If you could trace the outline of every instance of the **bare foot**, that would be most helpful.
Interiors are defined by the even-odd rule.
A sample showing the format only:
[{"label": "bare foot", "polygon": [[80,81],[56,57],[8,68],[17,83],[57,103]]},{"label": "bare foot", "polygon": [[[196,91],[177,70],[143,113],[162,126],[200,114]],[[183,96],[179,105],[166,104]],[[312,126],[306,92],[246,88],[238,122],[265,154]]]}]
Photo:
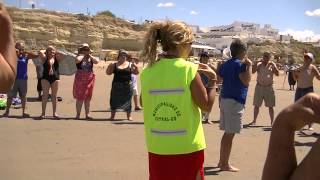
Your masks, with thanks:
[{"label": "bare foot", "polygon": [[256,124],[256,122],[252,121],[254,122],[249,123],[248,126],[255,126]]},{"label": "bare foot", "polygon": [[59,115],[55,113],[53,116],[54,119],[59,120],[60,119]]},{"label": "bare foot", "polygon": [[241,170],[237,168],[230,165],[222,166],[224,165],[218,165],[218,166],[222,172],[223,171],[236,172],[240,171]]},{"label": "bare foot", "polygon": [[135,111],[139,111],[143,109],[140,107],[135,107]]},{"label": "bare foot", "polygon": [[87,115],[86,118],[88,120],[92,120],[93,118],[91,116]]},{"label": "bare foot", "polygon": [[22,115],[23,118],[27,118],[31,116],[27,113],[25,111]]},{"label": "bare foot", "polygon": [[209,124],[213,124],[210,120],[206,120],[205,123]]},{"label": "bare foot", "polygon": [[9,113],[9,112],[6,111],[2,116],[4,117],[8,117]]}]

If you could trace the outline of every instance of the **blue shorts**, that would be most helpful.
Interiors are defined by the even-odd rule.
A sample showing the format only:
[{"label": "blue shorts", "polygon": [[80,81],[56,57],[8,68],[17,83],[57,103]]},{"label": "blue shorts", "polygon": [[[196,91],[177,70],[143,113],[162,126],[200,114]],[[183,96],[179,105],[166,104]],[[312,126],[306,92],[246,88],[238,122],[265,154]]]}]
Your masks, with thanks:
[{"label": "blue shorts", "polygon": [[314,92],[313,85],[312,87],[304,88],[297,88],[295,94],[295,102],[297,101],[302,97],[309,93],[310,93]]}]

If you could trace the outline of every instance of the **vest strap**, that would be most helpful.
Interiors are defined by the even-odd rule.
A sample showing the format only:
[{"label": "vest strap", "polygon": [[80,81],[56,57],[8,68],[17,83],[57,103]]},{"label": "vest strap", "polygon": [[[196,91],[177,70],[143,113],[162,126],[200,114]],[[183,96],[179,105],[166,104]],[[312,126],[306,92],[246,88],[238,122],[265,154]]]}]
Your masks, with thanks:
[{"label": "vest strap", "polygon": [[173,136],[186,135],[187,131],[186,129],[182,129],[170,130],[165,130],[155,129],[151,129],[151,133],[154,135],[165,136]]},{"label": "vest strap", "polygon": [[149,94],[153,95],[164,94],[181,94],[185,92],[184,88],[172,88],[174,89],[170,88],[172,89],[151,89],[149,92]]}]

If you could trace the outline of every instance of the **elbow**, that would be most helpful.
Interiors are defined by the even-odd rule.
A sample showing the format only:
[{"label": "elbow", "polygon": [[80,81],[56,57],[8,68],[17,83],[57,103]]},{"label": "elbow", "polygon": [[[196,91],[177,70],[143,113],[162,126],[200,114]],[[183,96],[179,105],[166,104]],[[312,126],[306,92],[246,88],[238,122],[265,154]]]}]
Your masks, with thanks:
[{"label": "elbow", "polygon": [[107,70],[106,73],[106,75],[111,75],[113,73]]},{"label": "elbow", "polygon": [[15,73],[13,71],[9,74],[3,76],[5,77],[0,77],[1,78],[0,81],[0,93],[7,93],[9,92],[11,88],[14,83],[15,79]]}]

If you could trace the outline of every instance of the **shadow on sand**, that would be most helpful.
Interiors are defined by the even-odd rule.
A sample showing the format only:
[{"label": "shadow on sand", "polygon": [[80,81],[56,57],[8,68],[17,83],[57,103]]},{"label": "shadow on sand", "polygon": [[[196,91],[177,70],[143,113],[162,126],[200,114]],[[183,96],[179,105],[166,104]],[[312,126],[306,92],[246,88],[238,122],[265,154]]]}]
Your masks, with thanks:
[{"label": "shadow on sand", "polygon": [[295,144],[294,142],[295,146],[307,146],[312,147],[314,143],[315,142],[302,142],[304,143],[296,141],[295,140]]},{"label": "shadow on sand", "polygon": [[132,121],[124,120],[127,122],[115,122],[111,124],[120,125],[144,125],[144,122],[138,121],[140,122]]}]

